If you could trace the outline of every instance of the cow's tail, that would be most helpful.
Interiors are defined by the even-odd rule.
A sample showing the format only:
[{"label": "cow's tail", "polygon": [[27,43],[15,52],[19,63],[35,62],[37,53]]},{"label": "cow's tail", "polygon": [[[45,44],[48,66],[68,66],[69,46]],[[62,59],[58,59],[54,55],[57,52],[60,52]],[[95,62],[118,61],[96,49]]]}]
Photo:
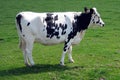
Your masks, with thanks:
[{"label": "cow's tail", "polygon": [[22,28],[21,23],[22,15],[20,14],[19,13],[16,17],[16,26],[19,31],[22,32]]},{"label": "cow's tail", "polygon": [[19,38],[19,45],[20,49],[24,49],[25,45],[25,43],[22,32],[22,28],[21,21],[23,17],[22,14],[18,14],[16,17],[16,26]]}]

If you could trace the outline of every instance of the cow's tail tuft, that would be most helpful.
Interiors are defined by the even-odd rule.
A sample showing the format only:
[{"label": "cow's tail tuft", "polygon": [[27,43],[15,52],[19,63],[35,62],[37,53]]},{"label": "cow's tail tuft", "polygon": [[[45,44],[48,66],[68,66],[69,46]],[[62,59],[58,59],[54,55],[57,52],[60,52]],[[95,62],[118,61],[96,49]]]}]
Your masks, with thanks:
[{"label": "cow's tail tuft", "polygon": [[22,31],[21,20],[22,16],[23,15],[19,14],[16,16],[16,23],[18,26],[21,33]]}]

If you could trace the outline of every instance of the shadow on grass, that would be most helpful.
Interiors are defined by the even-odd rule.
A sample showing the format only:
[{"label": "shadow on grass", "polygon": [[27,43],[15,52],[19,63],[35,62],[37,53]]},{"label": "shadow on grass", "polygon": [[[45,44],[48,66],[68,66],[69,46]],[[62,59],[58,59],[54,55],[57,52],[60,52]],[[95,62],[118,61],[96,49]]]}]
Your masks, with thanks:
[{"label": "shadow on grass", "polygon": [[4,76],[3,77],[5,76],[18,75],[30,74],[34,74],[47,72],[51,72],[55,71],[60,72],[66,70],[72,69],[72,68],[65,66],[61,66],[57,64],[53,65],[47,64],[38,64],[32,67],[23,67],[17,68],[6,70],[4,70],[0,71],[0,77]]}]

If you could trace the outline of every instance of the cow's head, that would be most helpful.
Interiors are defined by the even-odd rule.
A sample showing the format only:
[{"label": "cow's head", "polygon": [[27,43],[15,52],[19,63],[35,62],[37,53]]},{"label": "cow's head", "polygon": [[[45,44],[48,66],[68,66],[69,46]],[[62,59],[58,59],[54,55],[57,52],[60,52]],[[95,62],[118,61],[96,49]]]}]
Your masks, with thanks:
[{"label": "cow's head", "polygon": [[99,13],[98,13],[96,8],[87,9],[85,6],[84,11],[85,9],[85,13],[91,13],[92,17],[91,15],[91,19],[90,24],[94,24],[100,26],[102,26],[103,27],[105,23],[103,21],[101,18]]}]

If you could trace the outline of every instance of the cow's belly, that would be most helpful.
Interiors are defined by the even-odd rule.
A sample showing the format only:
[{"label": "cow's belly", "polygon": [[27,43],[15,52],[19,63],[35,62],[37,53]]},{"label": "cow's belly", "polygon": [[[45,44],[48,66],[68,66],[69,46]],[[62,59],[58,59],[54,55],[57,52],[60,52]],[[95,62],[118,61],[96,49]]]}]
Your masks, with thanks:
[{"label": "cow's belly", "polygon": [[72,43],[74,45],[79,44],[82,39],[80,38],[75,38]]},{"label": "cow's belly", "polygon": [[55,37],[54,37],[50,39],[51,38],[45,38],[47,37],[43,38],[45,37],[40,37],[35,39],[35,42],[38,42],[44,45],[53,45],[57,44],[62,43],[65,41],[65,36],[62,36],[62,37],[58,39]]}]

